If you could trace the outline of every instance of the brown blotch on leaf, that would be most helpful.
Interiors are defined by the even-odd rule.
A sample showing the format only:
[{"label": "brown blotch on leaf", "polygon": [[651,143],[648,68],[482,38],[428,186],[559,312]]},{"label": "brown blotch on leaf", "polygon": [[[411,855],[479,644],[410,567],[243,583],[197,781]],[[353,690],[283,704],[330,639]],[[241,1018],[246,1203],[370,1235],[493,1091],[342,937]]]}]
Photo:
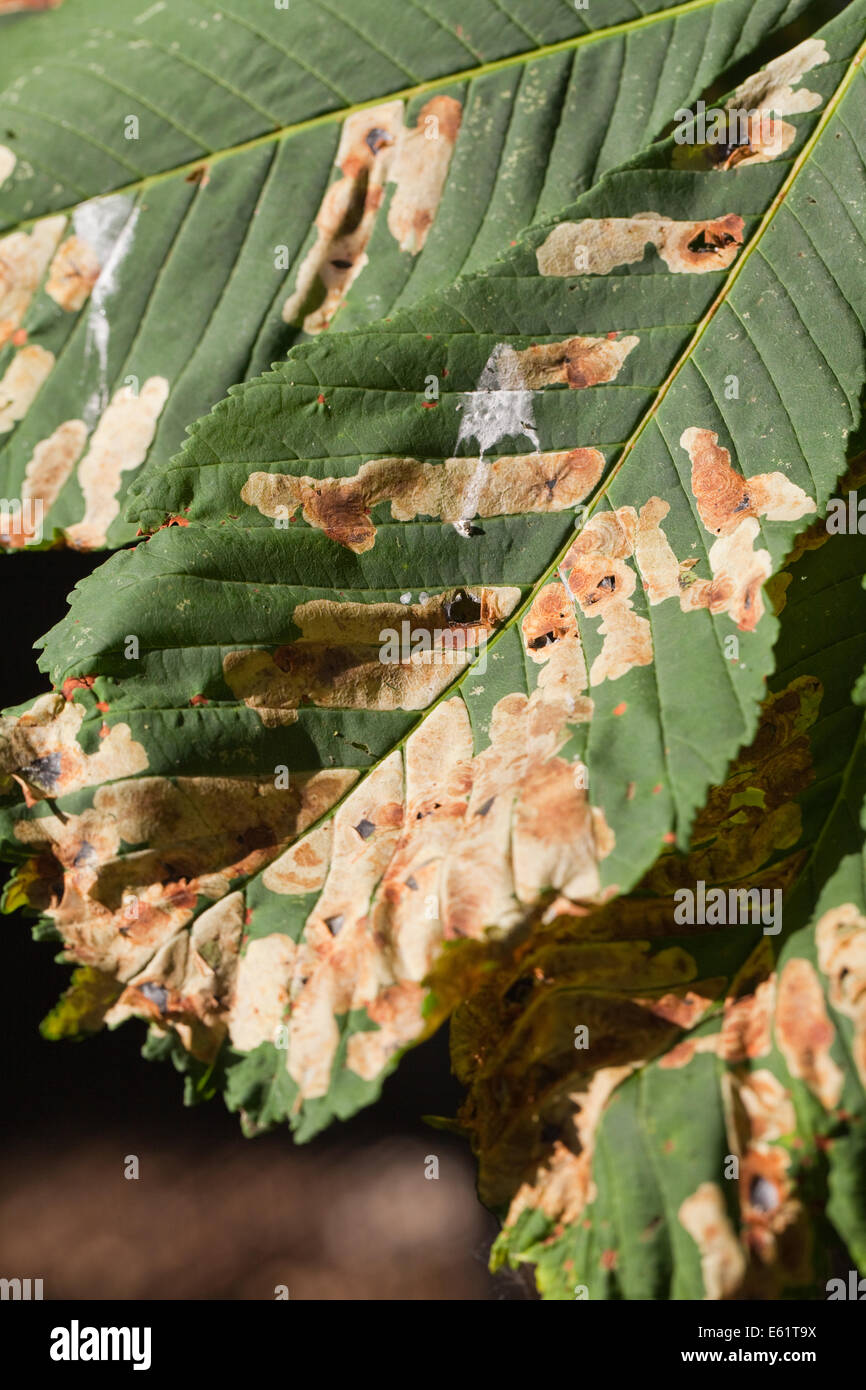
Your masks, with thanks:
[{"label": "brown blotch on leaf", "polygon": [[775,1016],[775,1036],[792,1076],[803,1081],[827,1110],[835,1109],[841,1097],[844,1078],[842,1071],[833,1059],[830,1050],[835,1038],[835,1028],[828,1014],[821,985],[814,967],[806,959],[794,957],[787,961],[780,975]]},{"label": "brown blotch on leaf", "polygon": [[300,507],[304,521],[358,554],[373,548],[377,532],[369,514],[374,506],[389,501],[393,520],[408,521],[424,515],[452,523],[466,519],[532,512],[555,512],[579,504],[599,481],[604,467],[604,456],[596,449],[573,450],[503,457],[486,463],[477,458],[450,458],[437,465],[408,458],[385,458],[364,463],[353,477],[320,479],[262,472],[252,473],[240,493],[244,502],[270,517],[292,517]]}]

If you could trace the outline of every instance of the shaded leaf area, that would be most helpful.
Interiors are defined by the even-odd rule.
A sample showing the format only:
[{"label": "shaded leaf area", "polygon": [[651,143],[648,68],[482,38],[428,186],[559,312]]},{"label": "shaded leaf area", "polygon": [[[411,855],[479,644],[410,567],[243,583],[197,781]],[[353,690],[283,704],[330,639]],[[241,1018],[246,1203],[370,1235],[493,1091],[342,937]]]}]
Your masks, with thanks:
[{"label": "shaded leaf area", "polygon": [[[470,1090],[461,1118],[480,1156],[482,1197],[505,1217],[493,1263],[533,1261],[542,1294],[559,1299],[826,1298],[842,1265],[866,1263],[866,1193],[863,1186],[866,1062],[862,805],[866,786],[861,699],[853,704],[847,687],[866,655],[863,536],[828,536],[815,529],[808,548],[787,573],[776,669],[754,743],[742,752],[696,822],[689,853],[663,855],[634,893],[596,911],[556,913],[492,972],[467,957],[461,970],[477,987],[452,1021],[455,1068]],[[760,919],[756,900],[736,912],[736,889],[766,892]],[[696,909],[688,925],[683,920],[684,888]]]},{"label": "shaded leaf area", "polygon": [[[166,460],[182,444],[184,429],[239,381],[256,376],[304,336],[373,320],[494,259],[531,221],[544,219],[659,132],[675,107],[691,100],[762,35],[801,13],[801,0],[703,0],[698,5],[604,6],[604,27],[565,1],[514,4],[510,18],[487,0],[472,0],[455,14],[387,0],[364,17],[354,7],[293,0],[290,11],[246,0],[218,12],[187,0],[177,6],[78,0],[67,11],[17,25],[5,46],[17,73],[0,94],[0,178],[8,233],[0,242],[5,272],[0,308],[0,479],[4,496],[22,504],[0,517],[0,536],[9,547],[65,542],[81,549],[115,548],[136,535],[121,513],[131,479],[149,458]],[[433,86],[430,80],[456,73],[460,79]]]},{"label": "shaded leaf area", "polygon": [[[764,100],[786,112],[772,149],[720,166],[715,151],[664,145],[610,175],[554,223],[527,233],[504,260],[367,332],[341,332],[295,349],[280,370],[235,392],[196,428],[180,457],[142,491],[141,513],[152,525],[189,507],[188,526],[170,526],[78,587],[69,618],[48,636],[44,660],[57,690],[8,718],[3,730],[9,797],[4,843],[22,864],[9,893],[46,914],[73,959],[111,974],[124,986],[106,1021],[141,1015],[183,1044],[195,1069],[227,1069],[228,1096],[252,1129],[286,1116],[302,1138],[374,1096],[390,1066],[442,1016],[423,984],[445,940],[493,944],[544,918],[554,901],[593,905],[632,888],[676,835],[686,843],[693,814],[754,730],[777,629],[761,590],[842,472],[862,382],[864,79],[851,60],[862,40],[864,6],[858,4],[758,80]],[[423,382],[432,364],[446,387],[434,409],[424,409]],[[575,510],[603,478],[599,506],[575,534]],[[824,210],[844,187],[847,221],[830,223]],[[741,372],[739,397],[724,392],[732,367]]]}]

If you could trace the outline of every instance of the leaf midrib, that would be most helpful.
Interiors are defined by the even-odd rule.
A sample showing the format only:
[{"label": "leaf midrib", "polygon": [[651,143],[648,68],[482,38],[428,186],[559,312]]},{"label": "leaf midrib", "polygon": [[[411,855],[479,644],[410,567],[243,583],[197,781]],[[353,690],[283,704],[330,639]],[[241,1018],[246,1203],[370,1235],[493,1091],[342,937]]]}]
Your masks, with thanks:
[{"label": "leaf midrib", "polygon": [[[409,101],[418,96],[454,84],[471,81],[488,74],[527,64],[532,61],[579,49],[592,43],[622,34],[626,35],[695,12],[722,4],[725,0],[684,0],[681,4],[611,26],[463,69],[329,111],[303,121],[282,127],[220,150],[205,152],[183,163],[153,174],[145,174],[126,184],[89,197],[120,196],[148,188],[167,179],[184,176],[206,164],[211,165],[226,158],[284,140],[331,123],[341,123],[355,114],[389,101]],[[58,209],[39,213],[3,228],[2,236],[30,227],[47,216],[70,216],[80,205],[80,201]]]}]

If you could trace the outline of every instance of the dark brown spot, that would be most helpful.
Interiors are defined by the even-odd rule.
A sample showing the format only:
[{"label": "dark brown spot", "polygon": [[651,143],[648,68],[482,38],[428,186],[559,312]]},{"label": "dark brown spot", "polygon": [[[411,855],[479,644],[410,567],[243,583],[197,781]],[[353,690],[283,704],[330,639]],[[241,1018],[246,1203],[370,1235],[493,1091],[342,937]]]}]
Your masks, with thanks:
[{"label": "dark brown spot", "polygon": [[365,138],[365,142],[374,154],[378,153],[383,147],[392,143],[392,139],[388,132],[381,128],[377,127],[373,127],[368,132]]},{"label": "dark brown spot", "polygon": [[461,625],[477,623],[481,616],[481,604],[479,599],[462,591],[458,591],[454,598],[444,603],[444,610],[448,622]]}]

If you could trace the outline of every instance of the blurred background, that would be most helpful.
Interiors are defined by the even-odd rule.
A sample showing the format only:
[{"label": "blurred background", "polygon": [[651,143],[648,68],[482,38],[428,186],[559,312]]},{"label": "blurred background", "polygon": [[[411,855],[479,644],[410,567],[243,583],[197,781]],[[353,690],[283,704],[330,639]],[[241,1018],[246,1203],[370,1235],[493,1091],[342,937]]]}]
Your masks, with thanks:
[{"label": "blurred background", "polygon": [[[406,1056],[379,1104],[299,1149],[283,1131],[248,1140],[219,1100],[191,1109],[182,1106],[182,1080],[171,1067],[140,1059],[145,1025],[134,1022],[81,1042],[46,1042],[37,1027],[67,984],[70,968],[54,963],[54,945],[30,941],[29,921],[18,915],[0,917],[5,985],[2,1030],[4,1136],[0,1153],[0,1276],[43,1279],[45,1299],[273,1299],[276,1285],[286,1285],[291,1299],[522,1299],[532,1296],[522,1278],[488,1275],[486,1258],[498,1225],[476,1199],[472,1158],[465,1144],[419,1122],[422,1114],[454,1115],[461,1094],[450,1073],[445,1033]],[[50,687],[45,676],[35,681],[33,642],[65,614],[67,592],[105,557],[59,552],[6,556],[0,568],[0,603],[4,615],[5,649],[0,682],[0,707],[20,702]],[[125,1159],[134,1154],[139,1159],[139,1179],[124,1178]],[[439,1180],[425,1179],[425,1159],[439,1157]]]}]

